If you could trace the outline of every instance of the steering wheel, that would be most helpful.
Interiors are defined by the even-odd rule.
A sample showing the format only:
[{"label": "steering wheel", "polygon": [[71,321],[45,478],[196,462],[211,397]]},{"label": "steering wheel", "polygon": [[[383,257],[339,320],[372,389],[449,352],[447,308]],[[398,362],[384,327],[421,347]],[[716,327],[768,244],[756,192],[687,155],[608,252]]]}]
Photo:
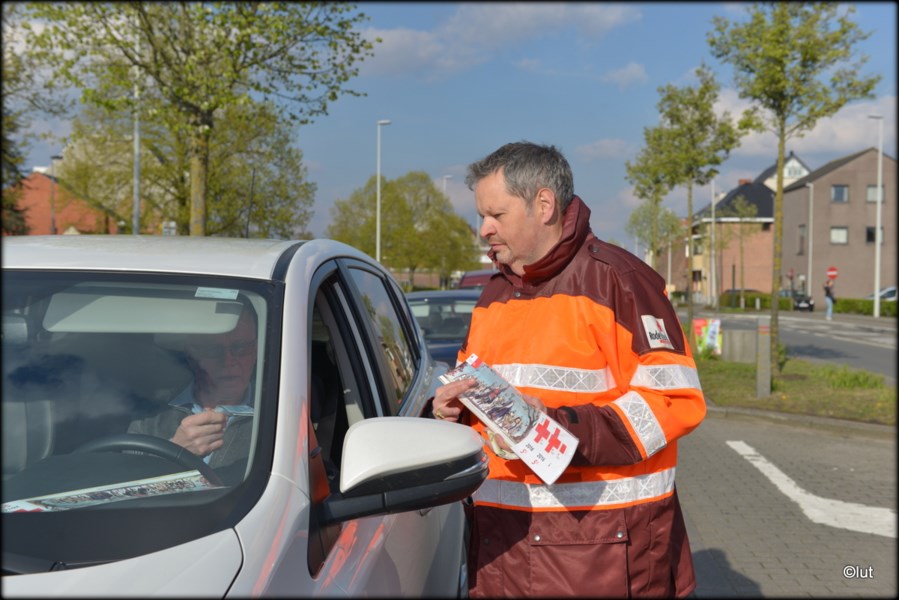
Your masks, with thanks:
[{"label": "steering wheel", "polygon": [[89,442],[78,448],[75,452],[104,452],[127,451],[139,452],[153,455],[170,461],[185,467],[198,470],[211,484],[222,487],[223,482],[213,469],[200,458],[186,449],[168,440],[144,434],[129,434],[125,433],[106,436]]}]

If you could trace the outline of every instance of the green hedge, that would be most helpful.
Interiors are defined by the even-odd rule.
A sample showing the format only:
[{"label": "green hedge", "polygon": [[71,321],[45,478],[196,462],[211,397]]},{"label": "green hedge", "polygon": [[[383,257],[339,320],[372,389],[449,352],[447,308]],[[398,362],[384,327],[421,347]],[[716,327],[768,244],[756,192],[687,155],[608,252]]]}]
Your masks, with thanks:
[{"label": "green hedge", "polygon": [[[874,303],[873,299],[838,298],[834,305],[834,312],[838,313],[849,314],[873,315],[873,307]],[[880,301],[880,315],[887,317],[897,317],[897,301]]]},{"label": "green hedge", "polygon": [[[869,315],[873,316],[873,299],[838,298],[834,306],[834,313]],[[759,309],[763,311],[771,309],[771,295],[763,293],[745,293],[745,310],[754,311],[757,297],[759,301]],[[884,317],[897,317],[897,301],[880,301],[880,315]],[[779,297],[779,311],[793,311],[792,299]],[[719,308],[731,308],[731,294],[725,293],[719,297]],[[815,310],[825,311],[825,303],[816,303]],[[739,309],[739,294],[736,294],[733,307]]]}]

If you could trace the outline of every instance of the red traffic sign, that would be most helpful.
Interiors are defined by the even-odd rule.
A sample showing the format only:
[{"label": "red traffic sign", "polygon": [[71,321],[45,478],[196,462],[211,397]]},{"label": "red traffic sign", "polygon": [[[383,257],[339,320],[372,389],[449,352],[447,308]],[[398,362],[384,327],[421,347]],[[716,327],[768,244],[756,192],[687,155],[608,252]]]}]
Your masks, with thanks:
[{"label": "red traffic sign", "polygon": [[827,269],[827,277],[830,279],[836,279],[838,275],[838,271],[836,267],[832,266]]}]

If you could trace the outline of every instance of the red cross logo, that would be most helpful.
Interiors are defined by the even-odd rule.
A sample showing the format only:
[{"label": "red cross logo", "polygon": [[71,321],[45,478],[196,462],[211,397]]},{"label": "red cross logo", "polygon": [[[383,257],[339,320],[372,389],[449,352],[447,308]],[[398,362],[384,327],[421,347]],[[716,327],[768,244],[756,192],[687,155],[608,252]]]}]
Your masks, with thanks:
[{"label": "red cross logo", "polygon": [[548,437],[548,441],[544,451],[550,452],[554,449],[558,448],[560,453],[564,453],[567,447],[565,444],[561,443],[559,439],[560,429],[556,428],[550,437],[549,428],[549,420],[546,419],[535,428],[538,434],[535,438],[534,442],[540,442]]}]

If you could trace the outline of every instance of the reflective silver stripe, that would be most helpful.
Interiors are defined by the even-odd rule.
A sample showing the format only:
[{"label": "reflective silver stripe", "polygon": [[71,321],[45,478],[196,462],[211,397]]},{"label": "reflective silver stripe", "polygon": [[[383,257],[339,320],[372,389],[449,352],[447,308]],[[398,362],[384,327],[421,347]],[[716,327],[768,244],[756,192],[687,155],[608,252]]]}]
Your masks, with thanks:
[{"label": "reflective silver stripe", "polygon": [[621,409],[633,428],[645,450],[647,457],[651,456],[667,445],[665,435],[657,419],[646,401],[636,392],[630,391],[613,402]]},{"label": "reflective silver stripe", "polygon": [[675,467],[661,472],[614,480],[570,483],[559,483],[550,485],[530,484],[501,480],[488,479],[477,489],[473,496],[475,503],[488,503],[518,508],[550,509],[577,508],[589,508],[631,503],[660,497],[674,490]]},{"label": "reflective silver stripe", "polygon": [[608,368],[592,370],[535,364],[513,364],[492,365],[494,369],[498,371],[512,386],[576,392],[603,393],[615,387],[614,377]]},{"label": "reflective silver stripe", "polygon": [[675,364],[667,365],[638,365],[630,384],[632,386],[641,386],[653,389],[662,390],[690,388],[701,390],[697,369]]}]

